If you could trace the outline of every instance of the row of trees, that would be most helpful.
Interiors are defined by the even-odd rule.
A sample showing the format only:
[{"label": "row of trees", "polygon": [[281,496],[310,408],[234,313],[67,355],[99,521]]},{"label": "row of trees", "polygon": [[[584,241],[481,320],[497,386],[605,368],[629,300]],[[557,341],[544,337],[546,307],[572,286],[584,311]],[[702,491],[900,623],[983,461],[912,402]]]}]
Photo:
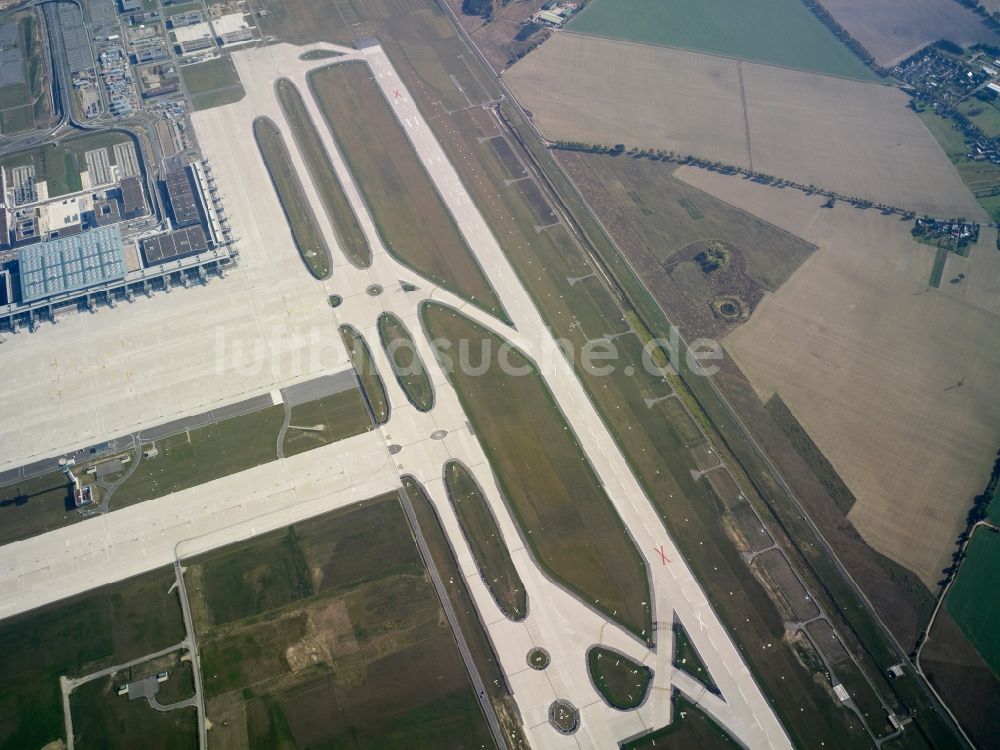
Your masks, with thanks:
[{"label": "row of trees", "polygon": [[803,3],[821,23],[825,26],[868,67],[880,76],[888,76],[889,70],[877,64],[873,55],[840,24],[826,9],[818,0],[802,0]]},{"label": "row of trees", "polygon": [[820,188],[812,184],[804,184],[742,167],[700,157],[691,154],[681,155],[672,150],[654,149],[642,149],[638,146],[626,147],[623,143],[611,146],[571,141],[554,141],[547,145],[552,149],[617,156],[627,155],[633,158],[695,166],[727,174],[739,174],[761,183],[779,187],[787,187],[800,190],[810,195],[817,194],[829,197],[824,207],[832,207],[837,199],[861,209],[875,208],[886,214],[896,214],[907,220],[912,219],[917,215],[913,211]]}]

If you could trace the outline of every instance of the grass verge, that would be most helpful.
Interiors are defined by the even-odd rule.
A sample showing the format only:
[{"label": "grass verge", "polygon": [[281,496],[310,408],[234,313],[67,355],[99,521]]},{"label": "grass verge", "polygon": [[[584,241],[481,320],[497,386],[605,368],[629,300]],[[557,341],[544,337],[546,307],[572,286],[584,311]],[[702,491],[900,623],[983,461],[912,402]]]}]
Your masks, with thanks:
[{"label": "grass verge", "polygon": [[371,352],[363,336],[351,326],[345,325],[340,327],[340,332],[362,387],[363,395],[377,425],[385,424],[388,420],[390,413],[390,408],[383,382],[372,357]]},{"label": "grass verge", "polygon": [[379,316],[377,325],[382,346],[385,350],[396,378],[408,399],[419,411],[426,412],[432,410],[434,403],[434,392],[425,367],[417,351],[410,333],[400,319],[391,313],[386,312]]},{"label": "grass verge", "polygon": [[284,114],[289,123],[294,138],[321,198],[330,221],[337,233],[337,238],[342,249],[351,263],[358,268],[366,268],[371,265],[372,253],[366,238],[350,205],[317,130],[306,108],[300,93],[294,84],[288,79],[279,79],[275,84],[275,89]]},{"label": "grass verge", "polygon": [[359,388],[351,388],[335,394],[292,407],[289,425],[284,438],[284,455],[288,457],[372,430],[372,423]]},{"label": "grass verge", "polygon": [[521,621],[527,614],[527,595],[496,522],[481,489],[468,469],[459,461],[450,461],[445,465],[444,476],[447,493],[461,525],[463,532],[474,554],[480,574],[501,610],[510,620]]},{"label": "grass verge", "polygon": [[301,258],[314,278],[322,280],[329,277],[331,266],[330,251],[320,229],[311,206],[306,198],[301,182],[292,165],[290,155],[281,133],[273,121],[265,117],[254,119],[253,130],[257,144],[289,226],[292,236]]}]

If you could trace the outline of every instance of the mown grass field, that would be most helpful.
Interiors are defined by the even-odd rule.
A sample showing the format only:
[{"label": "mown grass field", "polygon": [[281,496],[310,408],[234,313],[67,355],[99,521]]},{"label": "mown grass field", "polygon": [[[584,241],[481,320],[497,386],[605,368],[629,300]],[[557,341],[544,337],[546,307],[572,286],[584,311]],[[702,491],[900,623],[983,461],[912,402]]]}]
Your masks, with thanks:
[{"label": "mown grass field", "polygon": [[78,520],[79,516],[72,508],[68,481],[64,474],[57,471],[7,485],[0,489],[0,544],[5,544],[46,532]]},{"label": "mown grass field", "polygon": [[305,106],[300,93],[294,84],[287,79],[279,79],[275,85],[276,93],[295,140],[321,198],[330,221],[336,231],[339,244],[350,262],[360,268],[367,268],[371,263],[372,254],[366,238],[350,205],[317,130]]},{"label": "mown grass field", "polygon": [[1000,535],[982,527],[976,533],[968,548],[967,557],[962,563],[957,576],[947,596],[946,606],[961,629],[996,675],[1000,676],[1000,586],[996,575],[1000,568]]},{"label": "mown grass field", "polygon": [[362,64],[346,63],[329,66],[309,75],[311,88],[366,201],[388,250],[413,269],[507,321],[503,307],[464,240],[381,92],[373,81],[368,67]]},{"label": "mown grass field", "polygon": [[350,437],[357,435],[372,429],[372,423],[364,403],[360,389],[351,388],[335,394],[292,407],[289,426],[284,438],[284,455],[288,457]]},{"label": "mown grass field", "polygon": [[59,675],[80,676],[178,643],[185,636],[177,594],[168,592],[174,577],[173,569],[168,567],[13,617],[0,622],[0,648],[4,655],[0,662],[0,748],[41,747],[54,740],[65,739]]},{"label": "mown grass field", "polygon": [[220,422],[175,435],[156,442],[157,457],[149,459],[143,458],[133,474],[118,488],[111,501],[115,509],[156,498],[205,483],[277,459],[277,436],[283,417],[283,407],[272,406],[250,414],[226,419]]},{"label": "mown grass field", "polygon": [[385,350],[396,378],[408,399],[419,411],[428,412],[434,406],[434,392],[425,367],[416,348],[411,335],[403,322],[392,313],[383,313],[378,319],[378,329],[382,346]]},{"label": "mown grass field", "polygon": [[644,700],[653,676],[652,670],[616,652],[596,646],[589,650],[587,654],[588,670],[592,681],[607,703],[618,710],[630,710],[638,707]]},{"label": "mown grass field", "polygon": [[[645,565],[581,449],[534,364],[515,349],[508,359],[515,372],[526,367],[523,377],[504,373],[495,361],[485,374],[475,376],[457,367],[448,373],[526,540],[539,563],[579,597],[644,639],[651,640],[651,615]],[[428,338],[451,342],[455,348],[459,340],[489,341],[492,351],[499,351],[504,340],[450,309],[428,302],[421,311]]]},{"label": "mown grass field", "polygon": [[234,65],[229,55],[204,62],[179,67],[185,84],[189,92],[194,110],[202,110],[237,102],[245,97],[245,92]]},{"label": "mown grass field", "polygon": [[419,747],[480,748],[490,737],[454,641],[409,530],[396,492],[187,562],[192,581],[199,581],[191,603],[199,629],[209,713],[216,717],[213,738],[221,744],[236,743],[257,747],[335,747],[342,748]]},{"label": "mown grass field", "polygon": [[508,549],[501,535],[495,519],[483,494],[475,479],[464,465],[456,461],[452,461],[445,465],[445,483],[448,494],[467,540],[474,554],[483,579],[498,605],[507,617],[513,620],[521,620],[527,615],[527,594],[514,566]]},{"label": "mown grass field", "polygon": [[346,325],[340,327],[340,332],[353,365],[361,383],[363,393],[377,425],[383,425],[389,418],[390,409],[383,382],[374,362],[368,344],[360,333],[350,326]]},{"label": "mown grass field", "polygon": [[330,251],[311,206],[307,199],[299,177],[296,172],[282,134],[272,120],[261,116],[254,121],[254,135],[264,162],[287,220],[294,241],[300,256],[310,273],[317,279],[327,279],[331,270],[331,258]]},{"label": "mown grass field", "polygon": [[673,0],[669,2],[654,0],[594,0],[566,25],[566,29],[576,32],[686,49],[867,81],[879,79],[797,0],[717,0],[710,2],[695,0]]}]

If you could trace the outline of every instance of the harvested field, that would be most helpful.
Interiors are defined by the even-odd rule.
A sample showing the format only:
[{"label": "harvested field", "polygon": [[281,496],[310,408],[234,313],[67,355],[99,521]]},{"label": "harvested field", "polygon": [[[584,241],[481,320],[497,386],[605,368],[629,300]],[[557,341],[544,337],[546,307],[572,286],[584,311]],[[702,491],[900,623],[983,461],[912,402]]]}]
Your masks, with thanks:
[{"label": "harvested field", "polygon": [[[979,17],[953,0],[906,0],[905,7],[901,7],[899,0],[822,0],[823,7],[884,66],[898,62],[927,44],[943,38],[964,45],[980,42],[996,45],[1000,42],[1000,37],[984,25]],[[985,0],[987,5],[996,0]],[[991,9],[1000,10],[1000,5]]]},{"label": "harvested field", "polygon": [[716,0],[707,3],[700,0],[674,0],[670,2],[651,2],[647,0],[593,0],[565,26],[575,32],[697,51],[863,80],[876,80],[876,76],[798,0]]},{"label": "harvested field", "polygon": [[548,139],[612,145],[619,143],[694,155],[877,202],[940,215],[983,215],[956,171],[917,116],[907,108],[908,96],[890,87],[670,49],[561,33],[513,67],[504,77],[519,102],[533,113],[535,123]]},{"label": "harvested field", "polygon": [[997,314],[926,289],[935,250],[910,239],[908,222],[845,206],[823,209],[823,200],[705,171],[683,168],[677,175],[703,190],[803,236],[821,247],[775,294],[766,298],[751,320],[728,336],[724,344],[764,402],[777,393],[856,498],[849,516],[869,545],[917,574],[932,588],[949,559],[969,506],[990,469],[1000,437],[1000,405],[994,394],[995,374],[1000,366],[1000,347],[996,347]]},{"label": "harvested field", "polygon": [[388,250],[403,262],[435,282],[464,296],[505,321],[506,314],[413,150],[412,146],[364,64],[352,63],[324,68],[310,75],[311,88],[367,203]]}]

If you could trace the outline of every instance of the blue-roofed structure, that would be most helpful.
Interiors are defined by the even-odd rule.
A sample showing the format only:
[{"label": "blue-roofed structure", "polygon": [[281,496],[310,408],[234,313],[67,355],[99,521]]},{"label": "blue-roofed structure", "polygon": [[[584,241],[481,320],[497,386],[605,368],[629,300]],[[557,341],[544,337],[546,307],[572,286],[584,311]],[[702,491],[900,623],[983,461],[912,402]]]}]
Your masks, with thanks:
[{"label": "blue-roofed structure", "polygon": [[74,236],[50,241],[23,248],[18,252],[18,265],[23,303],[28,303],[55,295],[79,290],[125,278],[126,268],[121,235],[118,226],[112,225],[94,229]]}]

